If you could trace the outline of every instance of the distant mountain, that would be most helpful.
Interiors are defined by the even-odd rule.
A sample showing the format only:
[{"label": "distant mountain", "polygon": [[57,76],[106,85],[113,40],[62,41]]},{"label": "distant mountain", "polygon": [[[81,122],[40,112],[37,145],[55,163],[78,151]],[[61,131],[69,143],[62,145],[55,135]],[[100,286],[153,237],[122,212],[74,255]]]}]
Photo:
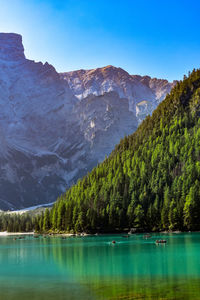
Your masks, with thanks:
[{"label": "distant mountain", "polygon": [[91,94],[96,95],[102,95],[107,92],[114,91],[122,98],[127,98],[129,102],[129,108],[136,116],[139,123],[149,114],[151,114],[160,102],[164,99],[166,95],[177,82],[170,83],[166,80],[154,78],[147,76],[131,75],[123,69],[112,66],[109,66],[90,70],[81,70],[63,73],[60,74],[61,78],[64,79],[72,90],[75,96],[81,100]]}]

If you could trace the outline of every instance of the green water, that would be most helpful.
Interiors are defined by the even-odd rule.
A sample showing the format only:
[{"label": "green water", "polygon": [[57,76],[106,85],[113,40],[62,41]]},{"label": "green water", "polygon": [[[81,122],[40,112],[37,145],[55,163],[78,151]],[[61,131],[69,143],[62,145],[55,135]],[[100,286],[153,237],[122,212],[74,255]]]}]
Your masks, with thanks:
[{"label": "green water", "polygon": [[[200,299],[200,233],[172,234],[154,235],[149,239],[144,239],[142,235],[133,235],[129,238],[125,238],[120,235],[109,235],[81,237],[72,237],[64,239],[57,237],[35,239],[31,236],[15,240],[11,237],[0,237],[0,299],[10,300],[17,299],[23,300],[32,299],[42,300],[59,299],[79,300],[152,299]],[[166,245],[156,245],[155,240],[162,237],[168,240]],[[116,244],[111,244],[112,240],[116,240]]]}]

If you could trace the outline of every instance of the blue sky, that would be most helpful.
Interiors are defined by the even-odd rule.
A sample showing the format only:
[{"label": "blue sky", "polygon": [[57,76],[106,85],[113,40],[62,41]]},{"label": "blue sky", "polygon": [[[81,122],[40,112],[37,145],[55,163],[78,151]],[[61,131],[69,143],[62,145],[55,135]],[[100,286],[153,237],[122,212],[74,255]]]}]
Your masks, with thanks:
[{"label": "blue sky", "polygon": [[38,61],[51,63],[59,72],[80,69],[87,69],[111,65],[124,68],[131,74],[149,75],[153,77],[165,78],[169,80],[180,79],[192,69],[200,67],[200,0],[136,0],[29,0],[0,0],[0,32],[14,32],[22,34],[26,57]]}]

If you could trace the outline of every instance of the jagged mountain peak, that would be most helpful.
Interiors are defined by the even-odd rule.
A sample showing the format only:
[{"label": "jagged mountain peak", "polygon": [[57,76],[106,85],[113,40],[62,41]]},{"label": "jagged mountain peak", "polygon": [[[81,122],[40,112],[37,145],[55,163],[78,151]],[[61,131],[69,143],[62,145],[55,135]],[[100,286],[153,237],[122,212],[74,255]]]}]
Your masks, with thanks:
[{"label": "jagged mountain peak", "polygon": [[[53,66],[47,62],[44,63],[40,62],[36,62],[33,60],[26,59],[24,52],[24,49],[22,41],[22,37],[20,34],[12,33],[0,33],[0,65],[4,65],[2,66],[7,69],[7,68],[11,67],[12,68],[17,68],[21,65],[22,68],[26,68],[26,72],[29,72],[33,74],[38,75],[40,72],[40,76],[45,73],[45,77],[53,77],[54,79],[58,79],[58,81],[60,81],[60,77]],[[13,75],[14,73],[14,69],[13,70]],[[5,74],[8,72],[4,72]]]},{"label": "jagged mountain peak", "polygon": [[72,71],[60,73],[62,77],[68,76],[68,74],[74,75],[75,74],[81,78],[81,77],[86,75],[88,76],[101,75],[105,78],[109,76],[121,77],[122,75],[128,77],[130,76],[130,74],[122,68],[113,66],[114,65],[107,65],[107,66],[91,69],[86,69],[88,70],[83,69]]},{"label": "jagged mountain peak", "polygon": [[[88,70],[80,70],[62,73],[60,74],[61,78],[65,80],[69,85],[78,99],[81,100],[91,94],[98,96],[99,95],[103,95],[104,93],[113,91],[117,92],[120,98],[124,98],[128,99],[129,103],[129,110],[133,112],[138,118],[138,121],[141,122],[144,117],[148,114],[150,114],[165,97],[167,93],[169,93],[174,84],[167,81],[167,80],[152,78],[149,76],[131,75],[127,72],[121,68],[110,65],[104,67]],[[145,100],[145,105],[141,105],[141,101],[143,104]]]},{"label": "jagged mountain peak", "polygon": [[116,67],[112,65],[107,65],[107,66],[94,69],[89,70],[88,74],[89,72],[90,74],[97,73],[101,73],[107,75],[113,74],[114,75],[123,75],[130,76],[128,72],[123,69],[119,67]]}]

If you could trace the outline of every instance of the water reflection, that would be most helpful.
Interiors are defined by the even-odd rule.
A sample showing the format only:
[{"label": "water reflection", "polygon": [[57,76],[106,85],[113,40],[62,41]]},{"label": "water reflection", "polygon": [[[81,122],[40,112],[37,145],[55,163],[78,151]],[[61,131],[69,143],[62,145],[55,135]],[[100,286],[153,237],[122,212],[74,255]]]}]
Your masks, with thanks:
[{"label": "water reflection", "polygon": [[[102,236],[98,241],[96,237],[81,238],[64,240],[56,239],[56,247],[53,247],[52,252],[54,260],[60,268],[72,273],[78,278],[86,278],[95,276],[99,278],[108,276],[113,276],[117,277],[122,276],[136,275],[141,276],[154,276],[158,275],[164,278],[166,276],[187,275],[192,276],[196,275],[198,277],[200,273],[198,253],[200,249],[200,236],[196,235],[192,236],[188,234],[172,235],[168,235],[168,241],[167,245],[155,245],[155,241],[156,237],[147,241],[142,239],[142,236],[134,236],[127,241],[123,241],[120,236],[115,238],[117,244],[113,245],[109,242],[114,238]],[[48,259],[46,251],[46,259]]]},{"label": "water reflection", "polygon": [[116,295],[121,292],[129,295],[134,292],[142,294],[153,294],[152,298],[156,294],[165,296],[166,293],[173,296],[179,294],[183,297],[196,294],[200,295],[199,287],[200,267],[200,263],[198,254],[200,249],[200,234],[170,234],[166,236],[168,241],[167,245],[155,245],[156,235],[150,240],[143,240],[141,235],[134,236],[124,242],[121,237],[115,238],[117,242],[114,246],[109,242],[114,237],[98,237],[98,243],[96,237],[78,239],[72,242],[69,239],[64,246],[61,240],[59,246],[53,249],[53,253],[54,259],[61,269],[65,269],[67,273],[72,275],[75,279],[82,283],[89,285],[103,295],[109,294]]},{"label": "water reflection", "polygon": [[[68,299],[72,300],[81,299],[85,300],[110,299],[117,299],[121,297],[125,299],[154,299],[161,297],[168,299],[200,299],[200,261],[199,257],[200,249],[200,233],[188,234],[170,234],[163,236],[154,235],[151,239],[144,240],[142,235],[134,235],[127,239],[117,236],[80,237],[63,239],[59,237],[34,239],[33,237],[27,237],[23,240],[13,240],[13,238],[0,238],[0,270],[1,296],[6,292],[6,299],[18,299],[15,295],[20,294],[20,299],[27,299],[29,295],[33,299],[51,299],[52,295],[58,299]],[[166,245],[155,245],[155,239],[162,238],[168,239]],[[111,243],[112,239],[116,239],[116,245]]]}]

